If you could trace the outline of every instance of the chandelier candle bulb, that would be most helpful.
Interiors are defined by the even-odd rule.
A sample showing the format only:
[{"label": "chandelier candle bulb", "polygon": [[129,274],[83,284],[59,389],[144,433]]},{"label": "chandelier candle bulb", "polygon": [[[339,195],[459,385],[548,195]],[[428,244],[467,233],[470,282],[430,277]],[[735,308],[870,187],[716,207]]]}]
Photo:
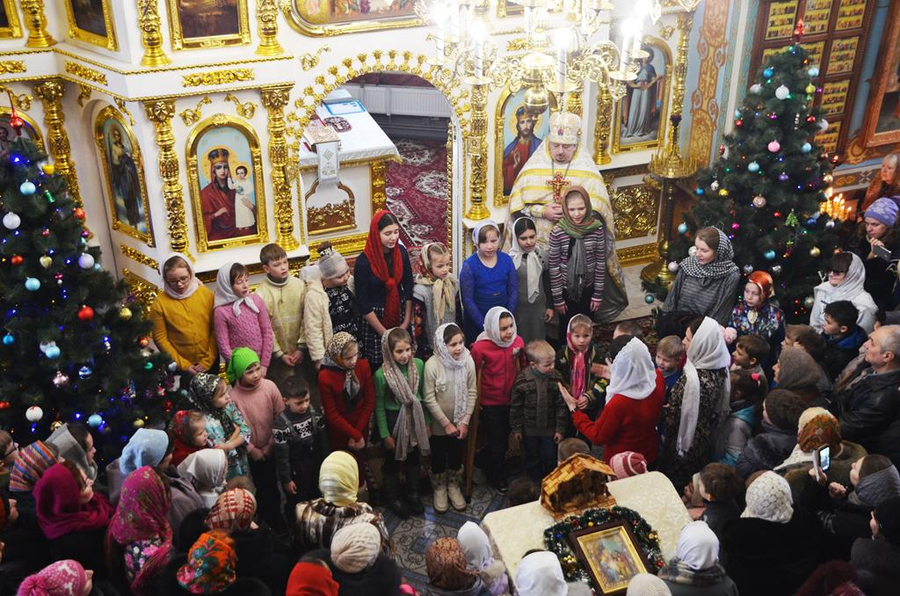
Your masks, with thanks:
[{"label": "chandelier candle bulb", "polygon": [[436,43],[436,61],[438,65],[442,65],[444,61],[445,47],[445,43],[446,13],[443,6],[437,6],[434,11],[433,17],[437,24]]}]

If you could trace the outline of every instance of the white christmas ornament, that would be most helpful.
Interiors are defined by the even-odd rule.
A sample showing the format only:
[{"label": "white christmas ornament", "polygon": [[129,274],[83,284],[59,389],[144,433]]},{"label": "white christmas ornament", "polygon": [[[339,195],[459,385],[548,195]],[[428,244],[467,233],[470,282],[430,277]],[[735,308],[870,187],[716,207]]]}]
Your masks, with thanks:
[{"label": "white christmas ornament", "polygon": [[823,131],[823,132],[827,130],[829,126],[829,122],[825,119],[824,118],[819,121],[818,125],[821,131]]},{"label": "white christmas ornament", "polygon": [[679,268],[679,264],[675,261],[672,261],[668,263],[667,267],[668,271],[673,273],[677,272]]},{"label": "white christmas ornament", "polygon": [[751,93],[758,94],[762,91],[762,86],[759,84],[754,84],[749,89]]},{"label": "white christmas ornament", "polygon": [[89,269],[94,266],[95,260],[93,256],[88,253],[84,253],[79,256],[78,261],[79,266],[83,269]]},{"label": "white christmas ornament", "polygon": [[21,224],[21,218],[15,212],[9,212],[3,217],[2,222],[5,227],[10,230],[16,230]]},{"label": "white christmas ornament", "polygon": [[688,251],[689,256],[695,256],[696,250],[696,246],[691,246]]},{"label": "white christmas ornament", "polygon": [[790,91],[788,87],[783,84],[776,89],[775,94],[776,98],[780,100],[784,100],[788,98],[790,94]]},{"label": "white christmas ornament", "polygon": [[27,420],[31,422],[37,422],[41,420],[43,416],[43,410],[38,406],[30,406],[26,411],[25,415]]}]

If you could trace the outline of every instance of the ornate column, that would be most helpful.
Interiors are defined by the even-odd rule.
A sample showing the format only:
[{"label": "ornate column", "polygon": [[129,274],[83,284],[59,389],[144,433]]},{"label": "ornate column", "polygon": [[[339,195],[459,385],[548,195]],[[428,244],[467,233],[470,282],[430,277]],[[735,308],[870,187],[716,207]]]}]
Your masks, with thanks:
[{"label": "ornate column", "polygon": [[58,42],[47,32],[46,27],[47,21],[44,12],[44,0],[21,0],[21,6],[25,16],[25,22],[29,35],[25,45],[31,48],[46,48],[54,45]]},{"label": "ornate column", "polygon": [[75,165],[70,156],[71,150],[69,139],[64,124],[64,115],[61,103],[65,93],[65,83],[60,79],[53,78],[37,84],[34,86],[35,95],[42,101],[45,113],[45,121],[47,125],[47,134],[49,153],[54,158],[56,171],[66,177],[69,193],[77,204],[81,204],[80,192],[75,169]]},{"label": "ornate column", "polygon": [[268,111],[267,129],[269,137],[268,147],[271,166],[271,176],[274,193],[275,213],[277,228],[276,243],[286,251],[295,249],[300,245],[293,234],[294,230],[291,188],[288,179],[286,168],[288,162],[285,132],[286,128],[285,123],[284,108],[289,101],[289,94],[292,84],[263,89],[261,100],[262,104]]},{"label": "ornate column", "polygon": [[386,199],[386,172],[387,162],[383,160],[372,162],[370,167],[371,185],[371,200],[373,212],[387,208]]},{"label": "ornate column", "polygon": [[172,62],[162,50],[161,20],[158,10],[157,0],[138,0],[139,24],[141,31],[141,42],[146,49],[140,65],[154,67],[168,64]]},{"label": "ornate column", "polygon": [[257,0],[257,11],[258,29],[260,40],[260,44],[256,51],[257,55],[271,56],[283,54],[284,50],[280,45],[277,38],[278,29],[277,20],[278,9],[276,0]]},{"label": "ornate column", "polygon": [[472,84],[472,106],[473,114],[470,126],[470,138],[465,150],[470,159],[471,169],[471,205],[465,217],[475,220],[487,219],[490,214],[485,205],[485,198],[487,191],[487,84]]},{"label": "ornate column", "polygon": [[613,107],[612,97],[605,85],[598,85],[598,92],[595,127],[594,132],[594,160],[597,165],[605,165],[611,163],[612,159],[608,151],[609,139]]},{"label": "ornate column", "polygon": [[[683,12],[678,14],[677,21],[677,26],[679,34],[679,38],[673,70],[672,98],[671,103],[672,108],[671,112],[674,113],[682,114],[684,109],[685,85],[685,81],[687,73],[687,63],[688,57],[690,32],[693,25],[694,12]],[[678,139],[675,139],[675,143],[678,144]]]},{"label": "ornate column", "polygon": [[171,250],[188,254],[188,240],[185,210],[183,200],[183,188],[179,179],[179,164],[177,155],[174,149],[175,139],[172,128],[171,121],[175,114],[175,99],[168,99],[144,102],[147,118],[154,124],[156,133],[156,142],[159,149],[158,164],[160,174],[163,180],[163,193],[168,219],[168,231]]}]

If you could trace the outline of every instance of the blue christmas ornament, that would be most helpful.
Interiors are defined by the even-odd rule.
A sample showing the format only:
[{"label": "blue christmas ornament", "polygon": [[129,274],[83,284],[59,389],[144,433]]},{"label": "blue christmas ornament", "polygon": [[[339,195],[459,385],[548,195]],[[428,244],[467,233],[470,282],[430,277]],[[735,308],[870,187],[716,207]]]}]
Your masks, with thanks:
[{"label": "blue christmas ornament", "polygon": [[770,261],[775,259],[776,254],[774,250],[769,250],[764,253],[764,257],[765,259]]},{"label": "blue christmas ornament", "polygon": [[774,75],[774,70],[770,67],[766,67],[763,72],[763,76],[766,78],[770,78]]},{"label": "blue christmas ornament", "polygon": [[56,359],[60,357],[61,353],[60,349],[54,345],[46,348],[45,354],[48,359]]},{"label": "blue christmas ornament", "polygon": [[33,195],[36,191],[36,187],[33,183],[29,181],[24,181],[20,186],[20,193],[24,195]]},{"label": "blue christmas ornament", "polygon": [[655,297],[651,294],[646,294],[644,298],[646,304],[651,304],[655,301]]},{"label": "blue christmas ornament", "polygon": [[695,190],[695,194],[698,194],[696,195],[701,196],[705,194],[705,192],[703,188],[697,187]]},{"label": "blue christmas ornament", "polygon": [[102,417],[98,414],[92,414],[88,419],[88,424],[93,427],[99,427],[103,422]]},{"label": "blue christmas ornament", "polygon": [[32,291],[32,292],[36,291],[40,289],[41,285],[40,281],[36,278],[28,277],[25,282],[25,287],[28,291]]},{"label": "blue christmas ornament", "polygon": [[677,227],[679,234],[683,234],[687,233],[688,229],[688,227],[686,223],[682,223]]},{"label": "blue christmas ornament", "polygon": [[807,153],[811,152],[812,148],[812,146],[808,141],[801,146],[801,149],[802,153]]},{"label": "blue christmas ornament", "polygon": [[15,340],[14,336],[8,333],[3,337],[3,344],[8,346],[14,344]]},{"label": "blue christmas ornament", "polygon": [[734,118],[737,119],[741,118],[742,115],[740,109],[735,109],[734,114]]},{"label": "blue christmas ornament", "polygon": [[749,172],[754,173],[759,171],[760,167],[758,163],[754,161],[748,164],[747,168]]},{"label": "blue christmas ornament", "polygon": [[818,76],[820,71],[818,67],[813,66],[809,68],[807,72],[810,77],[816,77]]},{"label": "blue christmas ornament", "polygon": [[78,376],[82,379],[86,379],[91,376],[93,371],[90,367],[86,366],[82,366],[78,371]]}]

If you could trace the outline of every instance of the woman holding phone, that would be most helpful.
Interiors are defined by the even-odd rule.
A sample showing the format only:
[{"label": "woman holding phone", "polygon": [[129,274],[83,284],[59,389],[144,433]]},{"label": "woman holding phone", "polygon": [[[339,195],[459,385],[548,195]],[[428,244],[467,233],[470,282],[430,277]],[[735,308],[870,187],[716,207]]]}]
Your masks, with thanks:
[{"label": "woman holding phone", "polygon": [[900,235],[896,230],[897,219],[900,212],[899,197],[883,197],[874,202],[864,213],[864,234],[860,241],[856,252],[863,261],[866,275],[864,289],[871,294],[878,308],[886,311],[892,310],[897,306],[900,295],[896,295],[894,289],[897,276],[896,272],[890,270],[893,261],[900,259]]}]

